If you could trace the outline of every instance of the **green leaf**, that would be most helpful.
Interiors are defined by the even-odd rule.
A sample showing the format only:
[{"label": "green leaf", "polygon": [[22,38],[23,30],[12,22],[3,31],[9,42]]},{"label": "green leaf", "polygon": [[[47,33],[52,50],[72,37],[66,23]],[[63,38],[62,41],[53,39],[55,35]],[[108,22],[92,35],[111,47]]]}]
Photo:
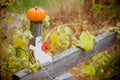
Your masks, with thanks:
[{"label": "green leaf", "polygon": [[94,41],[97,39],[87,31],[83,31],[80,37],[80,47],[86,51],[92,50],[92,49],[94,45]]},{"label": "green leaf", "polygon": [[7,20],[5,21],[12,23],[14,22],[14,19],[11,17],[7,17],[3,20]]},{"label": "green leaf", "polygon": [[111,57],[108,53],[107,51],[103,51],[99,53],[92,57],[92,63],[99,65],[105,65],[106,62],[109,62],[109,60]]},{"label": "green leaf", "polygon": [[23,34],[25,38],[31,39],[32,37],[33,39],[33,36],[29,30],[26,30]]},{"label": "green leaf", "polygon": [[45,22],[43,23],[45,27],[49,27],[50,26],[50,22]]},{"label": "green leaf", "polygon": [[95,68],[90,64],[86,66],[84,70],[84,74],[89,75],[94,75],[95,73]]},{"label": "green leaf", "polygon": [[19,20],[22,22],[25,20],[25,15],[22,15]]},{"label": "green leaf", "polygon": [[47,14],[45,18],[43,21],[43,23],[45,27],[49,27],[50,25],[50,21],[49,23],[50,18]]},{"label": "green leaf", "polygon": [[38,69],[36,65],[32,65],[31,69],[33,70],[31,71],[37,72],[37,68]]},{"label": "green leaf", "polygon": [[8,45],[7,52],[8,53],[14,53],[15,51],[14,47],[12,45]]},{"label": "green leaf", "polygon": [[49,21],[50,19],[50,18],[47,14],[44,20],[45,21]]},{"label": "green leaf", "polygon": [[15,47],[19,47],[23,48],[25,46],[25,42],[20,38],[18,37],[14,37],[14,40],[13,40]]}]

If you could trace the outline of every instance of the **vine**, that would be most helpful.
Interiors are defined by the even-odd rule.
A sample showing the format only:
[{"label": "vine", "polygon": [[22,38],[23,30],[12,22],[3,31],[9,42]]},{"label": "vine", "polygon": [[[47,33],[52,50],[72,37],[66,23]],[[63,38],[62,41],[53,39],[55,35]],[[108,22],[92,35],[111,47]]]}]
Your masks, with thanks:
[{"label": "vine", "polygon": [[93,49],[94,45],[94,42],[98,42],[99,41],[95,38],[96,37],[89,33],[91,32],[88,31],[83,31],[80,36],[78,40],[74,35],[74,33],[72,36],[72,32],[70,28],[71,27],[69,27],[65,25],[60,25],[56,27],[55,27],[51,30],[50,30],[43,41],[43,42],[47,42],[49,37],[50,41],[50,51],[49,49],[48,53],[52,53],[53,55],[58,51],[63,51],[69,48],[70,47],[75,47],[83,49],[84,51],[88,51]]}]

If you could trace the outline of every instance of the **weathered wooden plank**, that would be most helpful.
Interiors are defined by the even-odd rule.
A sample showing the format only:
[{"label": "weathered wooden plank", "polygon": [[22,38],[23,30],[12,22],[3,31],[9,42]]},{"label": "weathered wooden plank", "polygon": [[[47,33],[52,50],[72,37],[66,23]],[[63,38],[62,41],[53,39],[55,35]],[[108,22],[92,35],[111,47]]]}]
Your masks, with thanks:
[{"label": "weathered wooden plank", "polygon": [[73,80],[73,75],[70,73],[65,73],[55,78],[55,80]]},{"label": "weathered wooden plank", "polygon": [[[45,66],[43,70],[39,70],[37,73],[33,73],[29,74],[26,69],[16,73],[12,76],[13,80],[51,80],[49,76],[47,75],[48,74],[53,78],[57,77],[58,76],[66,70],[74,66],[75,66],[81,62],[88,59],[89,58],[93,56],[97,53],[101,51],[105,50],[110,47],[120,42],[120,40],[116,38],[116,33],[111,32],[107,32],[103,34],[97,36],[97,38],[99,41],[100,42],[96,43],[93,49],[93,50],[86,52],[82,51],[81,49],[75,48],[71,48],[65,51],[60,54],[57,55],[53,57],[53,63]],[[47,74],[45,73],[47,72]]]}]

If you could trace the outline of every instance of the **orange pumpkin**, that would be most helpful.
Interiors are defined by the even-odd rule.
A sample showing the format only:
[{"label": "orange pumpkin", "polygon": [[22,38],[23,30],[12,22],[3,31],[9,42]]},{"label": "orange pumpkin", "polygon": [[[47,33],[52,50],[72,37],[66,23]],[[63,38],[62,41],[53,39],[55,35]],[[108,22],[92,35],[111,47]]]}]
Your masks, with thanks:
[{"label": "orange pumpkin", "polygon": [[32,21],[41,21],[45,18],[46,14],[46,13],[43,9],[39,7],[34,7],[36,8],[32,8],[27,11],[27,15],[28,19],[30,19]]}]

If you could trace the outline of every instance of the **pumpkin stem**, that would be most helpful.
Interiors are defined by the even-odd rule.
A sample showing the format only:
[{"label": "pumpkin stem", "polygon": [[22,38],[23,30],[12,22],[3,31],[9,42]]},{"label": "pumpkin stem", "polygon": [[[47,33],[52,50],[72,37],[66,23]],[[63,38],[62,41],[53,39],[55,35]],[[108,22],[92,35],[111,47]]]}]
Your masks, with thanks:
[{"label": "pumpkin stem", "polygon": [[37,10],[37,6],[35,6],[35,10]]}]

